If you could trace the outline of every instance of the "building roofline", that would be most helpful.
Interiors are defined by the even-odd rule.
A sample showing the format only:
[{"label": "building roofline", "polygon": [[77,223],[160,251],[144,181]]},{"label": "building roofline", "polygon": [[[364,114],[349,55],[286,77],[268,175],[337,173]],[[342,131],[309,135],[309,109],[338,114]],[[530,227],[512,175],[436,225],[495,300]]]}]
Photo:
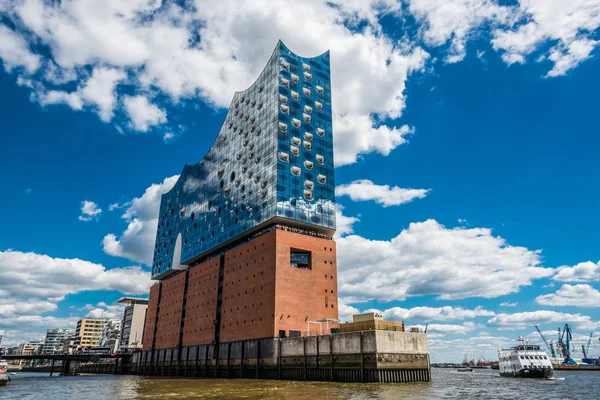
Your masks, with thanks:
[{"label": "building roofline", "polygon": [[144,298],[124,297],[118,300],[118,303],[127,304],[148,304],[149,299],[145,298]]}]

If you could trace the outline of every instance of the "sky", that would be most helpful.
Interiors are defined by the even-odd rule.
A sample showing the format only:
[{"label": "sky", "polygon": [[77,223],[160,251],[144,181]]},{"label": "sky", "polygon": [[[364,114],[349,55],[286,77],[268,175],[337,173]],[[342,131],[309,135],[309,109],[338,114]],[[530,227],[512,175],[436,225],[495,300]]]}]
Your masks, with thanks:
[{"label": "sky", "polygon": [[43,338],[47,328],[72,327],[81,316],[121,318],[123,308],[115,301],[124,296],[147,296],[160,195],[171,188],[185,164],[197,163],[209,148],[222,123],[234,92],[247,88],[259,74],[279,39],[298,55],[310,57],[331,50],[336,178],[339,311],[342,321],[361,311],[378,310],[388,319],[405,321],[406,326],[427,326],[432,362],[460,361],[465,357],[495,359],[498,347],[512,346],[519,335],[541,344],[535,324],[553,341],[558,327],[571,324],[578,350],[593,331],[592,355],[600,356],[600,230],[599,100],[600,84],[600,0],[458,0],[238,1],[82,0],[76,1],[0,0],[0,274],[0,329],[5,331],[3,347]]}]

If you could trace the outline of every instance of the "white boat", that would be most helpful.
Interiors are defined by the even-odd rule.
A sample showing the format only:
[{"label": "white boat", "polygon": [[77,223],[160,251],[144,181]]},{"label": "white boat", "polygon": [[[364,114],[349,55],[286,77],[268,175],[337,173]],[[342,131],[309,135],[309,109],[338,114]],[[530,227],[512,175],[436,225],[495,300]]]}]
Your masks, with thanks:
[{"label": "white boat", "polygon": [[0,361],[0,387],[5,386],[6,386],[9,381],[10,383],[10,378],[8,372],[8,366],[6,362]]},{"label": "white boat", "polygon": [[510,349],[504,350],[499,350],[499,372],[501,376],[506,377],[531,378],[545,379],[553,377],[553,369],[551,361],[545,351],[540,349],[541,346],[526,344],[521,337],[521,344]]}]

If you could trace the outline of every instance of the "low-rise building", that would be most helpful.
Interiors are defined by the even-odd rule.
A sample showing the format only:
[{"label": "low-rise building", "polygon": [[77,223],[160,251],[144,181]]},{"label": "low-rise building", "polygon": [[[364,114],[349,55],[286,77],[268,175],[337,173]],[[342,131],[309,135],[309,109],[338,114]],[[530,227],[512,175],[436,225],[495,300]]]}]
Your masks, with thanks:
[{"label": "low-rise building", "polygon": [[61,354],[65,351],[64,344],[65,339],[70,338],[74,333],[73,329],[57,328],[48,329],[46,335],[44,343],[42,350],[42,354]]},{"label": "low-rise building", "polygon": [[40,354],[42,348],[44,344],[44,342],[24,342],[19,345],[17,351],[16,355],[33,355]]},{"label": "low-rise building", "polygon": [[123,352],[130,352],[142,348],[144,326],[148,307],[148,299],[134,298],[127,297],[119,299],[119,303],[128,304],[125,309],[122,324],[122,329],[121,338],[119,346],[119,350]]},{"label": "low-rise building", "polygon": [[63,350],[64,354],[73,354],[74,348],[75,338],[72,334],[72,336],[66,337],[63,341]]}]

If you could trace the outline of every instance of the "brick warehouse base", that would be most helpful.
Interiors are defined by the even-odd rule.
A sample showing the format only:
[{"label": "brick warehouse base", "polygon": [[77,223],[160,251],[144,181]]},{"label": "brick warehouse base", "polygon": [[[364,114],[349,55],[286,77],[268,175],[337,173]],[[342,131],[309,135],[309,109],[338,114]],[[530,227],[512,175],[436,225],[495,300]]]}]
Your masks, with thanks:
[{"label": "brick warehouse base", "polygon": [[[181,354],[175,349],[166,349],[136,353],[123,367],[123,372],[136,375],[225,378],[268,379],[352,382],[429,382],[431,377],[426,334],[380,331],[358,332],[296,338],[270,338],[222,343],[218,345],[202,345],[183,348]],[[80,367],[82,372],[94,372],[94,365]]]},{"label": "brick warehouse base", "polygon": [[[338,316],[336,259],[335,242],[331,240],[270,227],[262,235],[249,237],[239,245],[203,260],[172,276],[154,285],[151,289],[143,342],[145,350],[177,349],[192,346],[270,337],[295,336],[306,335],[309,329],[319,329],[318,325],[310,325],[310,321],[328,319],[333,322]],[[305,254],[307,262],[301,268],[294,261],[294,254]],[[337,327],[337,323],[328,323],[329,328]]]}]

